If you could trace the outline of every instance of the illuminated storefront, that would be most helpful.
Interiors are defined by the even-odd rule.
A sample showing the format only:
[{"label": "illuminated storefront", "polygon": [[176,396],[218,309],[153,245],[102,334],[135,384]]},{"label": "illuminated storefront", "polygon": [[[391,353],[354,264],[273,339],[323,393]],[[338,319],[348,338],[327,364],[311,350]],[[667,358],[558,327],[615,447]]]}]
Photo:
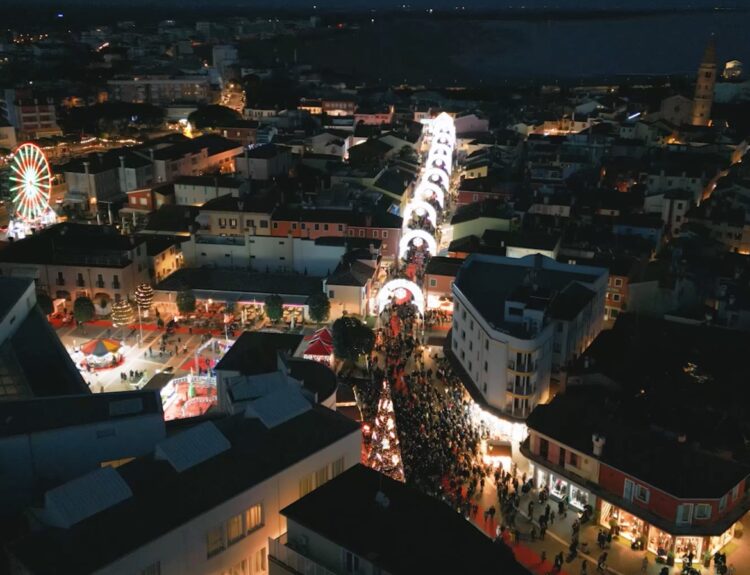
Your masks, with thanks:
[{"label": "illuminated storefront", "polygon": [[672,552],[675,562],[679,563],[683,561],[686,556],[692,552],[693,560],[698,562],[706,552],[712,555],[723,548],[733,539],[734,525],[718,536],[675,536],[644,521],[632,514],[603,500],[601,507],[600,518],[600,525],[606,528],[616,528],[617,533],[622,537],[630,541],[635,541],[641,537],[645,538],[647,550],[659,557],[665,558]]},{"label": "illuminated storefront", "polygon": [[630,541],[635,541],[644,535],[646,531],[647,525],[644,521],[620,508],[613,505],[603,500],[601,508],[600,519],[600,525],[609,528],[616,528],[617,533],[624,538]]},{"label": "illuminated storefront", "polygon": [[564,478],[547,471],[541,468],[537,468],[536,475],[536,485],[537,489],[542,489],[547,488],[551,497],[557,500],[562,500],[567,499],[570,506],[582,512],[587,504],[593,507],[596,498],[587,490],[571,482]]}]

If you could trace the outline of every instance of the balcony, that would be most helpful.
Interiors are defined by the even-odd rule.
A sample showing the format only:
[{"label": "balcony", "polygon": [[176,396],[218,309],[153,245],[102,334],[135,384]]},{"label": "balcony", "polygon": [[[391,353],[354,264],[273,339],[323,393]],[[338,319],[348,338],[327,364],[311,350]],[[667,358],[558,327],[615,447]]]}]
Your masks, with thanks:
[{"label": "balcony", "polygon": [[64,286],[65,284],[65,279],[61,277],[57,277],[59,278],[56,278],[55,282],[57,286]]},{"label": "balcony", "polygon": [[287,535],[286,533],[275,539],[269,538],[269,552],[270,560],[275,561],[288,567],[302,575],[337,575],[291,547],[287,540]]},{"label": "balcony", "polygon": [[85,282],[82,278],[78,278],[76,281],[76,286],[79,287],[85,287]]},{"label": "balcony", "polygon": [[96,287],[101,289],[105,288],[105,282],[102,280],[97,280],[96,283]]}]

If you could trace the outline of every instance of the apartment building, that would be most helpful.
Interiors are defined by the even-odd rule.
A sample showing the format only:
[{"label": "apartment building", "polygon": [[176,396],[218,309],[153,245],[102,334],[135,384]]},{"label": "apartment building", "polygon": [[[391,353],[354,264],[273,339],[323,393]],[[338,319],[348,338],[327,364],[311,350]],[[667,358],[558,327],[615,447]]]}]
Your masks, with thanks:
[{"label": "apartment building", "polygon": [[10,125],[16,129],[18,139],[33,139],[58,135],[62,134],[57,122],[56,109],[53,99],[35,94],[31,90],[11,89],[0,90],[0,117],[4,117]]},{"label": "apartment building", "polygon": [[546,405],[537,406],[526,421],[530,435],[520,449],[534,466],[534,479],[537,489],[546,488],[552,500],[565,501],[578,512],[590,507],[598,524],[664,560],[670,556],[678,564],[689,552],[697,560],[723,549],[735,537],[735,526],[750,508],[750,501],[746,495],[749,467],[696,446],[700,438],[671,433],[643,422],[643,409],[634,401],[610,395],[601,388],[583,386],[570,389]]},{"label": "apartment building", "polygon": [[10,543],[11,572],[37,575],[59,573],[95,574],[212,574],[252,575],[269,573],[268,542],[286,531],[286,520],[278,511],[334,478],[359,461],[361,436],[358,424],[325,407],[310,404],[299,391],[283,385],[249,401],[242,413],[195,425],[158,443],[152,454],[116,468],[106,467],[48,491],[37,516],[42,528]]},{"label": "apartment building", "polygon": [[209,76],[182,76],[149,75],[109,80],[108,85],[111,100],[135,103],[146,103],[158,106],[163,106],[178,103],[206,104],[211,103],[213,98]]},{"label": "apartment building", "polygon": [[243,184],[243,181],[229,177],[216,175],[209,176],[180,176],[174,181],[175,203],[182,205],[202,206],[208,201],[212,199],[216,199],[226,195],[238,197]]},{"label": "apartment building", "polygon": [[60,223],[11,244],[0,252],[0,270],[3,275],[30,278],[36,281],[37,290],[48,293],[51,297],[71,302],[82,295],[94,299],[95,306],[106,307],[101,305],[103,301],[115,301],[132,294],[137,286],[149,280],[149,267],[144,238],[124,236],[111,227],[69,223]]},{"label": "apartment building", "polygon": [[458,368],[463,381],[474,400],[505,418],[524,420],[536,405],[547,401],[551,377],[586,349],[602,328],[608,273],[606,269],[558,263],[539,254],[516,258],[473,254],[466,259],[453,284],[453,322],[448,353]]}]

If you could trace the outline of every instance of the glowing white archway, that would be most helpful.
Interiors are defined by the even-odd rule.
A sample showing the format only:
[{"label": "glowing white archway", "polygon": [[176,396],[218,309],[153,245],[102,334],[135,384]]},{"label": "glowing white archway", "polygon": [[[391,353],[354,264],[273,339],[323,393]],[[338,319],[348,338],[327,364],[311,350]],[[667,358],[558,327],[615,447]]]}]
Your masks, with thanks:
[{"label": "glowing white archway", "polygon": [[422,181],[430,183],[442,187],[445,192],[450,188],[450,179],[447,173],[443,170],[436,168],[427,168],[423,175]]},{"label": "glowing white archway", "polygon": [[439,134],[435,139],[432,145],[439,145],[448,146],[452,148],[455,146],[455,136],[451,134]]},{"label": "glowing white archway", "polygon": [[438,144],[431,146],[431,147],[428,153],[428,160],[436,157],[448,159],[451,159],[453,154],[453,150],[451,147],[444,144]]},{"label": "glowing white archway", "polygon": [[413,213],[415,212],[420,216],[426,214],[428,218],[432,223],[433,227],[437,228],[437,213],[434,207],[424,200],[415,199],[408,203],[404,211],[403,218],[403,228],[408,230],[408,225],[411,220]]},{"label": "glowing white archway", "polygon": [[428,167],[440,169],[446,172],[446,174],[450,175],[452,171],[451,161],[446,161],[441,158],[434,158],[428,161]]},{"label": "glowing white archway", "polygon": [[417,187],[415,194],[415,198],[419,200],[427,200],[431,198],[432,194],[434,194],[441,208],[444,208],[444,192],[438,185],[423,180]]},{"label": "glowing white archway", "polygon": [[378,313],[381,313],[386,306],[390,303],[391,296],[399,290],[405,290],[410,292],[414,298],[414,302],[418,309],[421,315],[424,313],[425,299],[422,291],[417,284],[409,280],[400,278],[392,280],[384,285],[380,290],[377,297],[378,309]]},{"label": "glowing white archway", "polygon": [[409,246],[412,241],[418,246],[422,244],[423,242],[427,244],[427,248],[431,256],[437,255],[437,243],[434,237],[424,230],[410,230],[402,236],[399,245],[399,257],[403,258],[408,250]]},{"label": "glowing white archway", "polygon": [[435,133],[442,131],[449,130],[455,130],[454,119],[450,115],[445,112],[443,112],[432,120],[432,128]]}]

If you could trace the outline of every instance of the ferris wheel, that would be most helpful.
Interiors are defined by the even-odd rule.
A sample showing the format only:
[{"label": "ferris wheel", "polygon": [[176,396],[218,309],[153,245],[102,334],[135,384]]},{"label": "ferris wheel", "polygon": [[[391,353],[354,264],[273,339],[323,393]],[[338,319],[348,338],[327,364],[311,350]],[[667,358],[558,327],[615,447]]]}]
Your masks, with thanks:
[{"label": "ferris wheel", "polygon": [[11,170],[10,178],[11,184],[10,189],[13,205],[17,216],[26,221],[33,221],[42,217],[48,210],[51,191],[51,171],[45,155],[39,147],[30,143],[25,143],[16,149],[10,166]]}]

